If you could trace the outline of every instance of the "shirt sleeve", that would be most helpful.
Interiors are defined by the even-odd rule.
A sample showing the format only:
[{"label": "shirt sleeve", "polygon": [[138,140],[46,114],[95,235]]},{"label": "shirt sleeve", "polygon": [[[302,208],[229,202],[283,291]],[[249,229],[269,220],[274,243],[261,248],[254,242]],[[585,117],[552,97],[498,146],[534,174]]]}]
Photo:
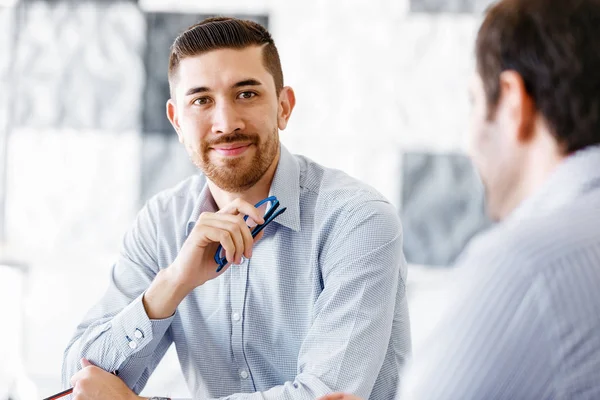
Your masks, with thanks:
[{"label": "shirt sleeve", "polygon": [[139,214],[131,230],[125,235],[117,262],[113,266],[107,291],[98,303],[88,312],[83,321],[78,327],[64,354],[62,375],[63,387],[70,387],[70,377],[81,369],[80,360],[84,357],[103,369],[112,372],[117,371],[120,378],[137,393],[142,390],[150,375],[166,352],[172,341],[168,330],[174,317],[162,320],[149,320],[142,301],[143,294],[158,272],[156,256],[156,222],[150,202]]},{"label": "shirt sleeve", "polygon": [[[354,394],[366,399],[370,397],[378,376],[385,376],[386,381],[380,384],[391,386],[394,393],[398,379],[399,370],[410,350],[410,333],[405,291],[406,265],[402,250],[402,233],[399,219],[393,206],[384,202],[365,202],[343,214],[320,254],[323,284],[323,290],[317,300],[312,325],[301,346],[298,362],[298,373],[294,380],[262,392],[230,395],[221,399],[238,400],[271,399],[312,400],[328,393],[340,391]],[[394,358],[397,362],[390,371],[381,371],[386,356]]]},{"label": "shirt sleeve", "polygon": [[414,358],[408,365],[399,399],[530,399],[551,398],[553,353],[548,324],[543,317],[550,301],[545,298],[545,282],[543,276],[528,276],[527,260],[507,250],[500,255],[477,251],[464,258],[458,267],[444,296],[445,304],[436,310],[442,317],[430,335],[415,349]]}]

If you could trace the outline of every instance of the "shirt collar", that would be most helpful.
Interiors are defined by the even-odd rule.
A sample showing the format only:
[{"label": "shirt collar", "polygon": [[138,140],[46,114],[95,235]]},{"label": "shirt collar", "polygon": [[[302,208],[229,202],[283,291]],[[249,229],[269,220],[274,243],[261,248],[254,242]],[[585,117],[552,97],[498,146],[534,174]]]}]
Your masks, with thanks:
[{"label": "shirt collar", "polygon": [[186,232],[186,236],[188,236],[195,225],[199,217],[202,212],[217,212],[218,208],[210,191],[209,186],[205,178],[203,177],[205,181],[201,191],[200,192],[195,203],[192,213],[187,223]]},{"label": "shirt collar", "polygon": [[[270,189],[269,196],[276,196],[280,203],[280,208],[287,207],[286,212],[278,216],[273,222],[284,226],[295,231],[300,231],[300,167],[294,156],[282,145],[280,145],[280,157],[276,171]],[[186,232],[186,237],[190,233],[199,217],[202,212],[217,212],[218,208],[211,193],[207,182],[205,182],[203,187],[199,194],[193,211],[187,223]]]},{"label": "shirt collar", "polygon": [[571,202],[588,190],[596,186],[600,186],[600,146],[592,146],[581,150],[568,157],[560,164],[543,185],[533,196],[526,200],[509,216],[508,220],[518,221],[527,217],[545,215]]},{"label": "shirt collar", "polygon": [[286,212],[277,217],[278,218],[273,221],[295,231],[300,231],[301,227],[300,222],[300,166],[296,158],[289,152],[285,146],[280,145],[280,159],[270,189],[269,195],[277,197],[280,203],[280,207],[287,207]]}]

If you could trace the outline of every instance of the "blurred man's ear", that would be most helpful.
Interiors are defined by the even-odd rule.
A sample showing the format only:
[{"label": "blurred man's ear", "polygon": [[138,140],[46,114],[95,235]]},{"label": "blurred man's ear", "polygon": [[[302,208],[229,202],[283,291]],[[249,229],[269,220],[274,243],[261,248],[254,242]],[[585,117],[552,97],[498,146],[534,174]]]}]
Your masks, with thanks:
[{"label": "blurred man's ear", "polygon": [[513,125],[511,131],[515,133],[514,140],[519,143],[524,144],[531,141],[535,135],[534,124],[537,113],[533,99],[528,93],[523,79],[521,75],[515,71],[508,70],[501,73],[499,78],[500,88],[500,99],[498,109],[502,108],[508,117],[503,122]]}]

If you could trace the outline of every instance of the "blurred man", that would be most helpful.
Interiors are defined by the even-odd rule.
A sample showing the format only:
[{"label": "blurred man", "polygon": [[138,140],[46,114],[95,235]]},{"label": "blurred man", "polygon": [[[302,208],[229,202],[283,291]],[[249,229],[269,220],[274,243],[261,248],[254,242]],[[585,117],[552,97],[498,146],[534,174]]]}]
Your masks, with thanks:
[{"label": "blurred man", "polygon": [[[472,158],[486,187],[489,213],[502,223],[472,243],[461,257],[455,283],[449,290],[443,321],[422,347],[415,349],[414,360],[407,370],[399,399],[600,399],[600,40],[600,0],[503,0],[489,10],[479,32],[476,45],[477,73],[472,82]],[[330,395],[327,400],[353,399],[352,395]]]},{"label": "blurred man", "polygon": [[[132,229],[126,234],[120,256],[113,268],[109,290],[78,328],[64,355],[64,385],[74,384],[75,399],[135,399],[170,345],[174,342],[187,384],[195,399],[309,399],[339,390],[357,393],[366,398],[389,400],[397,390],[399,375],[411,343],[405,292],[406,268],[402,250],[401,226],[394,207],[369,187],[336,170],[327,169],[303,157],[291,155],[279,142],[279,130],[285,129],[296,101],[291,87],[285,87],[278,52],[267,30],[253,22],[219,17],[202,22],[178,36],[171,50],[169,75],[172,96],[167,105],[167,115],[190,156],[202,173],[154,197],[141,211]],[[265,210],[253,206],[268,196],[276,196],[286,212],[276,217],[255,239],[247,225],[265,224]],[[224,269],[219,272],[214,253],[221,244]]]}]

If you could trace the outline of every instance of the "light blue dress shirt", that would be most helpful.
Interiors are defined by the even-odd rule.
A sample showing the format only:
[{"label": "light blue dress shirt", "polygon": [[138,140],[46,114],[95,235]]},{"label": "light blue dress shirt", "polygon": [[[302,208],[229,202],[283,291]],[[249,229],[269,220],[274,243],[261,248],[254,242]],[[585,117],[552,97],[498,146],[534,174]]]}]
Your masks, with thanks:
[{"label": "light blue dress shirt", "polygon": [[79,326],[65,353],[63,371],[63,385],[80,368],[79,361],[82,356],[108,371],[118,370],[121,378],[139,394],[170,345],[174,343],[187,384],[195,399],[222,398],[241,400],[252,399],[312,399],[333,391],[345,391],[375,400],[390,400],[397,390],[400,371],[410,350],[410,330],[405,292],[406,266],[402,251],[401,225],[395,208],[373,189],[339,171],[325,168],[304,157],[292,155],[281,145],[281,158],[270,190],[287,210],[265,229],[264,236],[255,246],[252,259],[231,267],[221,276],[197,288],[180,304],[173,317],[163,320],[150,320],[143,307],[142,296],[160,269],[169,268],[201,212],[217,210],[204,176],[195,176],[151,199],[139,214],[133,227],[125,236],[120,256],[112,269],[108,291]]},{"label": "light blue dress shirt", "polygon": [[539,191],[526,201],[505,221],[473,242],[458,262],[458,268],[445,296],[446,304],[439,311],[444,317],[431,336],[415,349],[414,358],[407,369],[400,399],[465,399],[600,399],[600,147],[591,147],[568,158],[555,171]]}]

